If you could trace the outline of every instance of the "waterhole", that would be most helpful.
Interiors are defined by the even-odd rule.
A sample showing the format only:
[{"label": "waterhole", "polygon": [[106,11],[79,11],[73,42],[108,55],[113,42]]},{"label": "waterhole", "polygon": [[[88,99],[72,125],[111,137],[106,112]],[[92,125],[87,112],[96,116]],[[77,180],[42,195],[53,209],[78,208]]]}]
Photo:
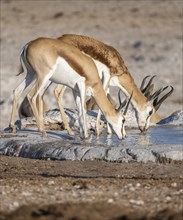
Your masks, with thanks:
[{"label": "waterhole", "polygon": [[137,130],[127,130],[127,136],[124,140],[119,140],[116,135],[114,135],[110,136],[106,134],[102,134],[99,139],[95,136],[97,135],[92,135],[90,139],[86,142],[89,142],[95,144],[104,144],[110,146],[123,146],[127,147],[128,146],[145,145],[182,145],[183,143],[183,131],[182,127],[172,126],[156,126],[158,127],[153,127],[149,129],[148,130],[145,134],[140,133],[140,131],[136,129]]}]

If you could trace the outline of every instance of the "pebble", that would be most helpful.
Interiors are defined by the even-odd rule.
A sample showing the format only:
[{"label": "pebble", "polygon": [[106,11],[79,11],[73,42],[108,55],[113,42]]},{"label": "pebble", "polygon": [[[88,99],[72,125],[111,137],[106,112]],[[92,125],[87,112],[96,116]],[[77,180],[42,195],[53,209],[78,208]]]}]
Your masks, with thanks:
[{"label": "pebble", "polygon": [[8,194],[4,191],[1,191],[0,193],[1,195],[5,195]]},{"label": "pebble", "polygon": [[78,184],[77,184],[73,186],[75,187],[74,188],[78,189],[82,189],[82,186]]},{"label": "pebble", "polygon": [[171,201],[171,197],[167,196],[166,199],[167,202],[170,202]]},{"label": "pebble", "polygon": [[14,203],[13,201],[13,206],[16,207],[20,206],[19,205],[19,204],[16,200]]},{"label": "pebble", "polygon": [[138,183],[137,182],[136,187],[140,187],[141,185],[142,184]]},{"label": "pebble", "polygon": [[144,186],[145,189],[151,189],[151,186],[147,184],[147,185]]},{"label": "pebble", "polygon": [[170,185],[175,188],[177,187],[177,183],[175,182],[174,182]]},{"label": "pebble", "polygon": [[115,201],[111,198],[106,201],[109,203],[113,203]]},{"label": "pebble", "polygon": [[125,186],[124,187],[125,189],[133,187],[132,183],[130,183]]},{"label": "pebble", "polygon": [[48,183],[48,185],[54,185],[56,183],[52,180],[49,180]]},{"label": "pebble", "polygon": [[32,194],[32,193],[24,191],[22,193],[23,196],[31,196]]},{"label": "pebble", "polygon": [[172,196],[173,195],[178,195],[183,194],[183,189],[178,190],[180,191],[173,192]]},{"label": "pebble", "polygon": [[135,191],[135,187],[129,187],[130,192],[131,191]]},{"label": "pebble", "polygon": [[129,203],[135,205],[140,205],[138,206],[143,205],[144,205],[144,201],[142,200],[135,200],[131,199],[130,201],[129,199]]}]

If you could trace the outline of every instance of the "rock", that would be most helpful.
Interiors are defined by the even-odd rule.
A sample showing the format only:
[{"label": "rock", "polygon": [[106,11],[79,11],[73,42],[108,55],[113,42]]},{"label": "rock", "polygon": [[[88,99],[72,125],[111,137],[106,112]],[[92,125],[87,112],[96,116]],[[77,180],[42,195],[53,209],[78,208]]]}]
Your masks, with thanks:
[{"label": "rock", "polygon": [[49,180],[48,183],[48,185],[54,185],[56,183],[52,180]]},{"label": "rock", "polygon": [[167,203],[171,201],[172,200],[170,196],[168,196],[167,195],[166,200]]},{"label": "rock", "polygon": [[130,202],[129,203],[133,205],[138,205],[139,206],[144,205],[144,201],[142,200],[137,200],[132,199],[128,201]]},{"label": "rock", "polygon": [[[76,135],[74,136],[68,135],[66,131],[63,128],[55,131],[49,130],[47,138],[42,138],[39,132],[34,129],[24,129],[27,127],[35,126],[35,122],[34,118],[28,118],[20,120],[17,124],[22,130],[15,134],[3,132],[0,133],[1,140],[0,145],[0,154],[4,155],[21,157],[25,157],[37,159],[78,160],[103,160],[111,162],[128,162],[132,161],[141,162],[146,162],[150,161],[163,163],[175,161],[183,161],[182,138],[182,127],[174,125],[180,125],[183,114],[183,111],[176,112],[169,117],[163,122],[168,124],[170,126],[162,126],[163,121],[156,126],[149,129],[145,135],[141,134],[138,130],[130,129],[130,126],[135,126],[136,121],[133,110],[128,112],[128,120],[127,137],[123,140],[119,140],[116,135],[108,136],[106,132],[105,120],[103,116],[101,117],[102,125],[102,135],[98,139],[94,133],[93,135],[93,130],[95,130],[97,112],[93,111],[89,111],[87,115],[88,119],[87,122],[91,135],[88,140],[80,140],[78,132],[79,128],[77,111],[66,109],[68,120]],[[60,116],[60,112],[56,109],[45,113],[45,122],[49,127],[55,123],[61,125]]]},{"label": "rock", "polygon": [[72,137],[66,134],[66,131],[60,131],[48,132],[48,138],[42,138],[39,132],[34,130],[22,131],[15,134],[8,134],[6,133],[0,134],[1,139],[0,146],[0,155],[4,155],[40,159],[73,160],[103,160],[111,162],[128,162],[132,161],[141,162],[147,162],[149,161],[163,163],[175,161],[183,161],[182,138],[182,131],[181,127],[160,127],[150,128],[146,135],[140,135],[138,130],[128,130],[128,137],[123,140],[119,140],[114,134],[109,139],[106,134],[102,134],[99,141],[94,134],[91,139],[83,141],[78,138],[78,136]]},{"label": "rock", "polygon": [[164,119],[161,120],[161,121],[156,124],[161,125],[174,125],[179,126],[183,125],[183,110],[179,111],[178,111],[172,114],[168,117]]},{"label": "rock", "polygon": [[115,201],[111,198],[107,200],[107,203],[113,203]]},{"label": "rock", "polygon": [[170,185],[174,188],[178,187],[177,186],[177,183],[175,182],[174,182]]},{"label": "rock", "polygon": [[[64,128],[61,120],[60,113],[59,109],[52,109],[54,110],[50,110],[44,114],[44,122],[47,129],[48,130],[63,130]],[[179,126],[183,124],[183,110],[175,112],[168,117],[164,119],[157,123],[157,125],[177,125]],[[73,130],[79,132],[79,128],[78,115],[77,110],[65,109],[66,116],[69,123]],[[18,130],[24,129],[27,128],[37,127],[36,122],[34,117],[27,117],[29,118],[24,118],[20,120],[16,121],[16,126]],[[135,113],[133,109],[129,109],[126,115],[126,128],[138,128],[137,121],[136,123]],[[95,131],[96,127],[96,125],[97,111],[88,111],[87,114],[87,126],[89,130],[94,131]],[[106,122],[104,117],[102,114],[101,119],[101,127],[106,130]],[[155,126],[155,124],[151,122],[151,126]]]}]

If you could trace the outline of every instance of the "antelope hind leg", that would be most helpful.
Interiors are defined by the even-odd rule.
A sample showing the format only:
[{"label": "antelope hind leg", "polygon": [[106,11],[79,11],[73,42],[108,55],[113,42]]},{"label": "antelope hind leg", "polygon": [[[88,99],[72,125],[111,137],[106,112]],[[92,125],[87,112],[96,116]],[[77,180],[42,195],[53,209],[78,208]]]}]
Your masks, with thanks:
[{"label": "antelope hind leg", "polygon": [[[43,87],[38,85],[42,83],[37,79],[35,84],[34,84],[32,88],[28,94],[27,97],[31,106],[33,113],[35,117],[37,123],[38,129],[42,134],[43,137],[47,137],[46,131],[45,130],[43,120],[43,116],[40,116],[39,113],[37,106],[37,98],[39,98],[40,100],[39,94],[42,88]],[[38,104],[40,105],[43,103]]]},{"label": "antelope hind leg", "polygon": [[70,127],[65,113],[62,101],[63,94],[65,90],[66,86],[62,85],[57,85],[57,86],[54,91],[56,99],[57,99],[57,102],[60,110],[61,118],[63,122],[64,126],[67,131],[69,135],[74,135],[74,133],[72,129]]}]

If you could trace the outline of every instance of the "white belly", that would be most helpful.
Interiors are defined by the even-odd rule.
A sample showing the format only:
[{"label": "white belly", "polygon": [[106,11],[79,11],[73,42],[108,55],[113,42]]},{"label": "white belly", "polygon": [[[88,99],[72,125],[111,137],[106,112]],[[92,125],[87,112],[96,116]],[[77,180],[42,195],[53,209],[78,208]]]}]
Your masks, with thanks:
[{"label": "white belly", "polygon": [[51,81],[56,83],[58,84],[62,84],[67,86],[71,88],[74,88],[77,82],[84,82],[85,80],[85,78],[81,76],[70,66],[66,60],[61,57],[59,57],[56,62],[56,63],[51,71],[52,71],[52,75],[50,79]]},{"label": "white belly", "polygon": [[108,75],[110,75],[110,72],[108,67],[104,64],[97,60],[93,59],[94,62],[97,68],[99,75],[100,79],[102,79],[104,73]]},{"label": "white belly", "polygon": [[[56,62],[51,71],[50,72],[51,77],[50,80],[55,83],[65,85],[73,89],[78,82],[84,82],[85,80],[85,78],[79,75],[68,63],[64,58],[60,57],[56,60]],[[97,68],[100,79],[103,81],[104,87],[110,77],[110,72],[108,67],[104,64],[97,60],[93,60]],[[92,88],[90,88],[89,91],[86,92],[91,93]]]}]

